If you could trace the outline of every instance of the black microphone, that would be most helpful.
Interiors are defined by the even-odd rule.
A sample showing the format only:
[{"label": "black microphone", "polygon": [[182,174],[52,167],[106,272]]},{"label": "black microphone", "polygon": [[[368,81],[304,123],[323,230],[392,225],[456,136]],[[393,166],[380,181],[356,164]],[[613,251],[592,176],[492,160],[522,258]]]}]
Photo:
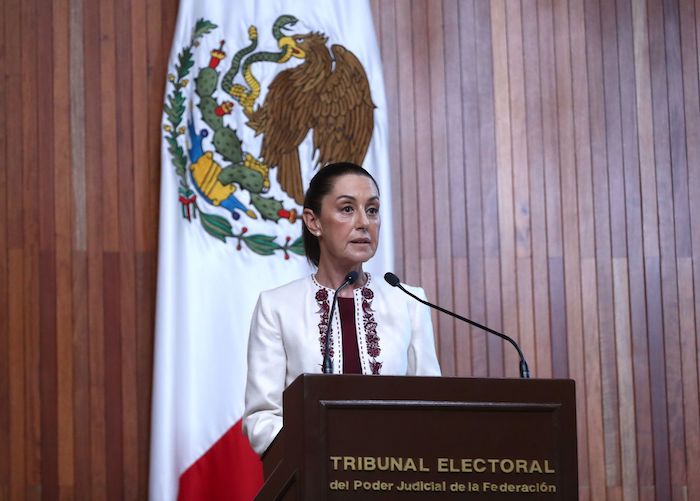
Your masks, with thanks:
[{"label": "black microphone", "polygon": [[332,320],[338,293],[347,286],[355,282],[359,275],[357,271],[352,271],[346,275],[345,280],[334,292],[332,303],[329,314],[325,342],[325,350],[322,368],[323,374],[333,374],[333,363],[330,354],[330,340],[332,332]]},{"label": "black microphone", "polygon": [[433,304],[416,296],[401,285],[400,280],[395,274],[388,272],[384,276],[385,281],[394,287],[397,287],[407,294],[420,302],[437,310],[472,325],[482,329],[507,341],[515,347],[520,359],[519,366],[520,378],[530,378],[530,373],[528,365],[522,352],[518,344],[510,337],[462,316]]}]

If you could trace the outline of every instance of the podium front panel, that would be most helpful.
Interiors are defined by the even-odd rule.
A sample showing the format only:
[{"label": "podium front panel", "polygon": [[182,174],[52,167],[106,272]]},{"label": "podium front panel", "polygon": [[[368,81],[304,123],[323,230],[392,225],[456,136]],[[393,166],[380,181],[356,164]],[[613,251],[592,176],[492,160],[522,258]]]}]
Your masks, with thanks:
[{"label": "podium front panel", "polygon": [[574,385],[571,380],[535,380],[366,376],[318,376],[304,375],[285,392],[284,456],[287,463],[296,465],[299,492],[306,499],[355,500],[388,499],[515,499],[574,500],[578,497]]}]

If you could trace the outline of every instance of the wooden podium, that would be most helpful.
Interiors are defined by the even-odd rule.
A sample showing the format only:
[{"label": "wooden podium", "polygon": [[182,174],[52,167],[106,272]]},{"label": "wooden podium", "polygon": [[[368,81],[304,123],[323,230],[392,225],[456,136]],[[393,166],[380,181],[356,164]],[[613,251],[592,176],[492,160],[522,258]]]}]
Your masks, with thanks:
[{"label": "wooden podium", "polygon": [[301,375],[284,392],[284,428],[263,456],[265,483],[256,500],[325,500],[410,499],[414,500],[457,499],[512,500],[520,498],[569,501],[578,499],[578,490],[574,380],[496,379],[338,375]]}]

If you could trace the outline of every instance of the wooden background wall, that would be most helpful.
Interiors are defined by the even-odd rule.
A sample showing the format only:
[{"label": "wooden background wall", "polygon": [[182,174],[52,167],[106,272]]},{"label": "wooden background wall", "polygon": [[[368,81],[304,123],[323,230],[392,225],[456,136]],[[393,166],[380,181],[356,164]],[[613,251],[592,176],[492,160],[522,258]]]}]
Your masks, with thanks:
[{"label": "wooden background wall", "polygon": [[[398,273],[409,282],[422,284],[435,301],[512,335],[521,342],[536,377],[571,377],[577,380],[581,499],[700,499],[700,442],[697,321],[700,310],[700,6],[699,0],[421,0],[372,0],[380,40],[391,113]],[[147,483],[159,178],[160,113],[167,59],[177,8],[176,0],[98,0],[4,0],[0,10],[0,499],[145,499]],[[516,376],[517,360],[509,348],[440,316],[438,344],[445,374]]]}]

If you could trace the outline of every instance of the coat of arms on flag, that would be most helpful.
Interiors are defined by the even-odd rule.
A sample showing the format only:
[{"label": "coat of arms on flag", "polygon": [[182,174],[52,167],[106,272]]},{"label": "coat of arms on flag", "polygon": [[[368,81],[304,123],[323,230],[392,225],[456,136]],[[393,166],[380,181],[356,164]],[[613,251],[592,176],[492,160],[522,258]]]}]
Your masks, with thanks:
[{"label": "coat of arms on flag", "polygon": [[[276,50],[259,49],[261,35],[255,25],[248,26],[248,45],[239,48],[222,39],[218,48],[211,49],[208,64],[194,69],[194,52],[198,49],[202,38],[211,36],[216,24],[203,18],[196,22],[189,45],[183,47],[170,74],[165,109],[165,135],[172,163],[179,178],[179,198],[183,217],[189,221],[198,217],[202,227],[209,235],[223,241],[230,237],[236,240],[238,251],[244,245],[258,255],[272,255],[279,249],[288,260],[289,253],[304,254],[300,236],[279,242],[274,235],[262,233],[250,234],[245,223],[235,230],[231,221],[261,220],[276,224],[281,220],[295,224],[304,194],[299,147],[308,134],[312,134],[313,165],[317,168],[334,161],[350,161],[361,165],[367,153],[374,126],[374,109],[367,74],[362,64],[352,52],[339,43],[327,47],[328,38],[321,31],[298,33],[293,29],[299,20],[291,15],[280,15],[269,29],[269,42]],[[266,90],[257,75],[262,65],[278,67]],[[241,126],[249,128],[260,141],[245,140],[239,132]],[[191,86],[196,96],[193,105],[187,107],[186,92]],[[276,183],[279,187],[278,196],[269,188]],[[212,211],[212,207],[224,208],[228,214]],[[297,64],[283,69],[280,65],[291,62]]]}]

